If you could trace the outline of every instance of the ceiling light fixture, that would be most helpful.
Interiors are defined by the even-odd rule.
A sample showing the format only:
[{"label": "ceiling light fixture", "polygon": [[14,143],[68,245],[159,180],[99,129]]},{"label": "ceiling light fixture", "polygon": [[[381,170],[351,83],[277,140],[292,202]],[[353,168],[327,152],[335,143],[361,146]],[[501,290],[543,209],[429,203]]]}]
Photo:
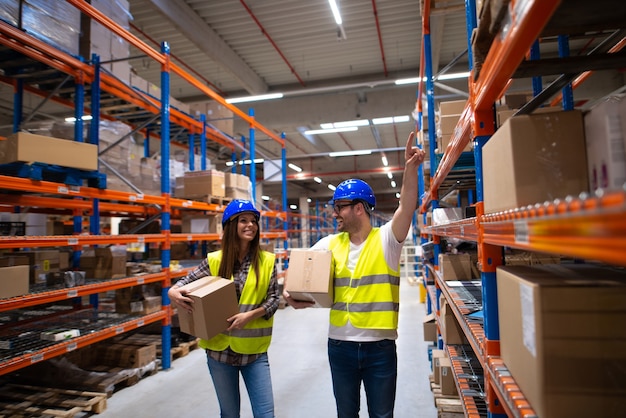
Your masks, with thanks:
[{"label": "ceiling light fixture", "polygon": [[386,167],[388,166],[388,162],[387,157],[383,154],[381,158],[382,160],[383,165]]},{"label": "ceiling light fixture", "polygon": [[290,205],[290,209],[295,210],[297,209],[297,206],[295,204],[291,204],[293,205]]},{"label": "ceiling light fixture", "polygon": [[322,179],[318,177],[314,177],[314,181],[320,184],[322,183]]},{"label": "ceiling light fixture", "polygon": [[394,188],[395,188],[397,184],[396,183],[396,182],[392,180],[391,183],[391,187]]},{"label": "ceiling light fixture", "polygon": [[242,103],[256,101],[261,101],[265,100],[278,99],[284,97],[283,93],[274,93],[272,94],[266,94],[262,95],[250,96],[235,98],[226,99],[225,101],[230,104]]},{"label": "ceiling light fixture", "polygon": [[372,150],[354,150],[352,151],[331,152],[328,155],[331,157],[356,156],[361,155],[367,155],[372,154]]},{"label": "ceiling light fixture", "polygon": [[[459,73],[443,74],[436,77],[435,76],[435,80],[440,80],[438,81],[444,80],[463,79],[469,77],[469,72],[463,72]],[[416,78],[399,79],[395,81],[395,85],[414,84],[419,83],[419,77],[414,77]],[[428,81],[425,76],[421,81]]]},{"label": "ceiling light fixture", "polygon": [[356,127],[345,127],[343,128],[319,129],[320,130],[309,130],[304,132],[305,135],[309,135],[322,134],[331,133],[344,132],[355,131],[359,129]]},{"label": "ceiling light fixture", "polygon": [[329,185],[327,186],[330,190],[335,191],[336,189],[337,188],[333,185],[331,184],[327,184]]},{"label": "ceiling light fixture", "polygon": [[387,175],[389,179],[393,179],[393,174],[390,172],[388,172]]},{"label": "ceiling light fixture", "polygon": [[[252,160],[248,159],[247,160],[232,162],[234,161],[228,161],[224,164],[229,167],[230,167],[236,164],[239,165],[250,165],[252,162]],[[255,159],[254,162],[255,164],[259,164],[264,162],[264,159]]]},{"label": "ceiling light fixture", "polygon": [[380,118],[376,118],[372,120],[373,125],[378,125],[396,123],[407,122],[411,119],[408,115],[405,115],[401,116],[388,117]]},{"label": "ceiling light fixture", "polygon": [[330,5],[333,16],[337,25],[341,25],[342,23],[342,19],[337,5],[335,0],[329,0],[329,5]]},{"label": "ceiling light fixture", "polygon": [[299,173],[303,171],[303,169],[296,165],[291,163],[288,163],[288,167],[289,167],[295,171]]},{"label": "ceiling light fixture", "polygon": [[271,200],[270,199],[270,197],[266,195],[262,195],[262,200],[267,201]]},{"label": "ceiling light fixture", "polygon": [[[85,115],[81,117],[81,120],[85,121],[94,119],[93,118],[92,115]],[[65,118],[65,122],[76,122],[77,119],[74,117],[67,117],[69,118]]]}]

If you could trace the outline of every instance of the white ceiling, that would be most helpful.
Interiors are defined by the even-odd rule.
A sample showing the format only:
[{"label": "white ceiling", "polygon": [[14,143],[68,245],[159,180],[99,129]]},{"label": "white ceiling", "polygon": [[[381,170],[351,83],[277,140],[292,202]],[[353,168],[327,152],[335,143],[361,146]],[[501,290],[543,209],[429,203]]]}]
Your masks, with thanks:
[{"label": "white ceiling", "polygon": [[[416,105],[416,85],[394,86],[396,78],[418,77],[422,26],[420,2],[409,0],[343,0],[338,2],[343,21],[341,28],[335,23],[327,0],[293,1],[266,0],[224,1],[189,0],[174,2],[162,0],[130,0],[130,10],[133,17],[131,32],[155,47],[164,41],[168,43],[174,62],[185,65],[225,98],[276,92],[286,95],[280,100],[239,104],[239,108],[246,113],[253,107],[257,121],[279,135],[284,132],[287,160],[303,168],[300,181],[294,178],[296,171],[288,170],[290,201],[305,196],[326,201],[333,193],[327,186],[351,177],[360,177],[371,183],[378,195],[380,210],[392,211],[397,205],[396,193],[402,182],[403,150],[408,134],[416,127],[413,118],[404,123],[360,127],[356,132],[306,136],[302,132],[308,129],[319,129],[319,123],[396,116],[410,116]],[[467,42],[463,0],[435,1],[432,18],[433,48],[436,52],[434,71],[461,55],[455,71],[467,71]],[[280,159],[282,146],[261,133],[256,132],[257,158]],[[193,86],[172,77],[171,95],[184,102],[191,102],[204,99]],[[160,68],[145,57],[130,62],[140,76],[154,83],[160,83]],[[329,151],[375,150],[370,156],[332,158],[327,156]],[[263,182],[263,193],[280,201],[280,185]],[[249,128],[244,120],[235,119],[234,135],[249,137]],[[221,170],[230,153],[212,157],[212,162]],[[460,91],[466,90],[466,80],[451,85]],[[397,185],[394,190],[385,171],[391,171]],[[385,168],[380,160],[383,154],[389,159],[389,168]],[[444,96],[453,99],[462,98],[458,94],[445,92]],[[322,177],[322,185],[313,181],[312,176]]]}]

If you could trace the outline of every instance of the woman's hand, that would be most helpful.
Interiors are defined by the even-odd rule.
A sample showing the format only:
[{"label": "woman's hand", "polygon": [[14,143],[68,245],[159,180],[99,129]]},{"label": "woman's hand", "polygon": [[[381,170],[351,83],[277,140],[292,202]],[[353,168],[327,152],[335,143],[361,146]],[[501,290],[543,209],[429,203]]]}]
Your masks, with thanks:
[{"label": "woman's hand", "polygon": [[244,328],[247,323],[255,317],[254,311],[246,312],[236,314],[226,320],[231,323],[227,331],[231,331],[235,329],[240,329]]},{"label": "woman's hand", "polygon": [[193,300],[187,297],[187,291],[177,286],[172,286],[168,291],[168,296],[171,302],[175,304],[178,308],[183,309],[191,313],[193,310]]}]

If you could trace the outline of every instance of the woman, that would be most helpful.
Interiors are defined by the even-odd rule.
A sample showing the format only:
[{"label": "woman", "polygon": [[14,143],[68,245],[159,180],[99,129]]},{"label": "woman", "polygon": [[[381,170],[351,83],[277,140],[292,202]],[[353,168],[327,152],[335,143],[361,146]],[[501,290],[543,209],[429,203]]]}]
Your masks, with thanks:
[{"label": "woman", "polygon": [[228,329],[209,340],[201,340],[199,345],[206,349],[208,365],[219,403],[222,418],[235,418],[240,416],[239,372],[243,376],[255,418],[274,418],[274,403],[267,351],[271,340],[273,316],[279,305],[279,296],[275,265],[275,255],[260,249],[259,212],[249,200],[233,200],[224,210],[222,223],[223,227],[222,250],[209,253],[200,265],[170,288],[167,295],[179,308],[193,310],[192,302],[179,287],[205,276],[218,276],[235,280],[240,312],[228,319],[230,325]]}]

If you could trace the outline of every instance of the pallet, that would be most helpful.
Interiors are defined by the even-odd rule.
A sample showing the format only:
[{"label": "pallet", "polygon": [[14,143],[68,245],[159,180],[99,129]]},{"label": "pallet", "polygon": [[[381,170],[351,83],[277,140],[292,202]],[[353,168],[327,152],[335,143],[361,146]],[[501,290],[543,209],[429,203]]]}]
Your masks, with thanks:
[{"label": "pallet", "polygon": [[[162,356],[161,340],[161,336],[156,334],[135,334],[129,337],[124,341],[131,341],[135,343],[152,344],[156,344],[157,356]],[[171,358],[174,359],[186,356],[191,351],[198,348],[199,339],[197,338],[191,341],[178,343],[179,345],[171,348]]]},{"label": "pallet", "polygon": [[134,385],[142,379],[153,375],[157,373],[159,369],[159,363],[154,361],[144,367],[129,369],[99,365],[91,367],[88,369],[101,375],[101,379],[95,378],[89,382],[89,387],[93,387],[97,390],[111,396],[115,392],[125,387],[129,387]]},{"label": "pallet", "polygon": [[106,189],[106,174],[95,171],[88,171],[40,163],[10,163],[0,165],[0,174],[7,175],[41,181],[48,181],[66,184],[72,186],[84,186],[85,182],[88,187]]},{"label": "pallet", "polygon": [[107,394],[105,393],[60,389],[16,384],[6,384],[0,391],[0,417],[35,417],[39,416],[71,418],[84,412],[101,413],[106,409]]}]

